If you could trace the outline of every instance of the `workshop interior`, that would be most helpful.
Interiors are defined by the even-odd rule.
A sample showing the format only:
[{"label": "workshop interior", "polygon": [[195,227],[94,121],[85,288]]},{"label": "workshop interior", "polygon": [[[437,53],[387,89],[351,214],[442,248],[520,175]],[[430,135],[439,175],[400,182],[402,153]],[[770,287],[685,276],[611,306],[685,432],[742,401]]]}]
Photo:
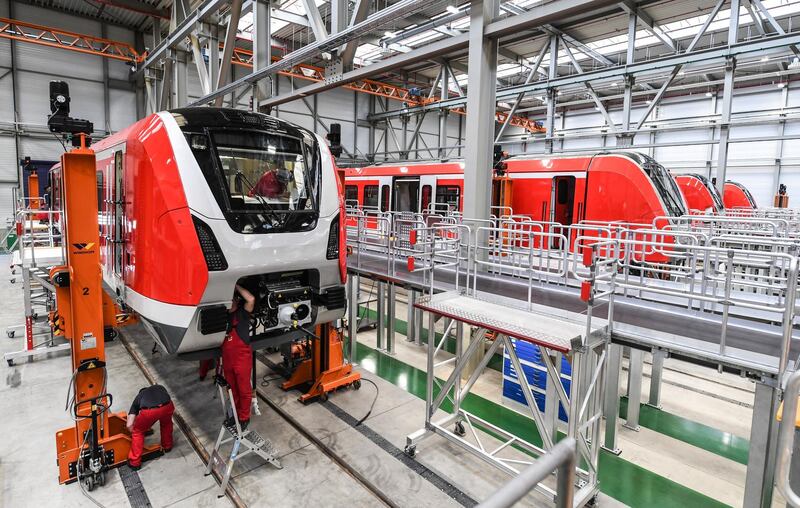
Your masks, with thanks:
[{"label": "workshop interior", "polygon": [[0,506],[173,507],[467,507],[800,508],[800,207],[794,195],[800,180],[800,0],[0,0],[0,315],[4,418],[0,424]]}]

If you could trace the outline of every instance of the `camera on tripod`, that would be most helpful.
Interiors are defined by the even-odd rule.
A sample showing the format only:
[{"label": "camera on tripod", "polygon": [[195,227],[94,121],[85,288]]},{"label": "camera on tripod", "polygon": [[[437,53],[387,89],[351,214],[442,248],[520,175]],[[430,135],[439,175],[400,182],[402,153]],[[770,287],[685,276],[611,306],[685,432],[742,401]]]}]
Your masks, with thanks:
[{"label": "camera on tripod", "polygon": [[69,85],[63,81],[50,81],[49,87],[50,97],[50,106],[51,114],[48,118],[48,127],[51,132],[56,133],[72,135],[72,144],[75,146],[80,146],[80,139],[74,134],[82,134],[86,135],[86,146],[90,145],[90,138],[88,137],[93,131],[93,123],[87,120],[69,117],[70,109]]}]

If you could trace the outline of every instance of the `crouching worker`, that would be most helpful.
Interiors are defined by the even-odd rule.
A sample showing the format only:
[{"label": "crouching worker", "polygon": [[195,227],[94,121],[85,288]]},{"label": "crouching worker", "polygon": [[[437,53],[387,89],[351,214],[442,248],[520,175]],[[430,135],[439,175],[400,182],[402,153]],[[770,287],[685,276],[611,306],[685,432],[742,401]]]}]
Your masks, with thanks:
[{"label": "crouching worker", "polygon": [[[255,306],[255,296],[240,285],[236,285],[233,299],[229,314],[228,330],[222,345],[222,361],[223,375],[230,387],[233,395],[236,413],[243,431],[248,426],[250,417],[252,394],[252,372],[253,354],[250,344],[250,325],[251,315]],[[225,421],[226,426],[233,426],[234,422],[232,416]]]},{"label": "crouching worker", "polygon": [[173,446],[173,425],[172,418],[174,411],[174,406],[166,389],[160,385],[153,385],[140,390],[133,402],[127,415],[127,427],[132,436],[132,440],[128,460],[128,464],[132,469],[137,470],[141,467],[145,433],[149,431],[157,421],[160,425],[160,443],[164,452],[169,452]]}]

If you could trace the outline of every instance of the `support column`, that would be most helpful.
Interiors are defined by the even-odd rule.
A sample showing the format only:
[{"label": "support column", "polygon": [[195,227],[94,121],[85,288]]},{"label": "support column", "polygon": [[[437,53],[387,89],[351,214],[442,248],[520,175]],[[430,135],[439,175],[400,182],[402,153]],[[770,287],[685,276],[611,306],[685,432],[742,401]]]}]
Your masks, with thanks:
[{"label": "support column", "polygon": [[623,425],[628,428],[635,431],[639,431],[639,416],[641,399],[642,383],[642,377],[644,352],[637,349],[631,348],[629,358],[628,393],[628,403],[626,421]]},{"label": "support column", "polygon": [[[439,147],[438,154],[438,159],[445,159],[447,155],[446,145],[447,147],[447,126],[448,110],[444,108],[439,110],[439,130],[438,143]],[[446,63],[443,61],[442,66],[440,86],[441,86],[441,97],[443,101],[449,97],[449,73],[446,67]]]},{"label": "support column", "polygon": [[[253,48],[254,54],[253,58],[254,66],[253,71],[257,72],[267,67],[271,62],[271,10],[268,0],[257,0],[253,6]],[[256,87],[257,97],[257,101],[263,100],[272,96],[272,77],[259,81]]]},{"label": "support column", "polygon": [[468,67],[470,80],[467,103],[468,124],[471,128],[467,129],[464,177],[464,199],[463,210],[464,216],[477,219],[488,219],[491,200],[494,127],[495,123],[496,105],[497,39],[487,39],[484,35],[485,26],[499,15],[499,4],[497,0],[471,0]]},{"label": "support column", "polygon": [[384,350],[385,326],[386,322],[385,293],[385,289],[386,283],[378,281],[377,284],[377,303],[376,307],[377,315],[377,330],[376,349],[380,350]]},{"label": "support column", "polygon": [[[781,183],[782,163],[784,147],[784,139],[778,139],[777,144],[775,158],[775,168],[773,176],[772,194],[776,194]],[[785,113],[782,111],[779,123],[778,136],[782,138],[785,134],[786,121]],[[782,100],[781,105],[783,111],[788,105],[789,87],[789,83],[788,82],[782,91]]]},{"label": "support column", "polygon": [[187,105],[188,101],[187,85],[188,77],[188,71],[187,67],[188,55],[185,51],[180,50],[176,50],[175,55],[175,63],[173,67],[175,74],[173,81],[174,83],[174,98],[173,107],[183,107]]},{"label": "support column", "polygon": [[652,363],[650,387],[648,405],[661,410],[660,400],[662,380],[664,361],[668,355],[666,351],[658,349],[652,351]]},{"label": "support column", "polygon": [[620,408],[619,385],[621,370],[623,347],[614,343],[608,345],[608,363],[606,369],[605,403],[604,414],[606,420],[605,429],[605,437],[603,447],[608,451],[617,455],[621,452],[617,445],[617,422]]},{"label": "support column", "polygon": [[[547,88],[547,108],[545,124],[546,131],[545,152],[552,153],[555,140],[555,113],[557,98],[557,90],[554,88]],[[554,36],[550,36],[550,48],[549,52],[550,56],[549,70],[548,75],[549,79],[555,79],[557,76],[558,54],[558,49],[559,45],[558,38]]]},{"label": "support column", "polygon": [[748,462],[747,466],[743,504],[744,508],[765,508],[771,506],[774,478],[775,458],[778,422],[775,417],[780,399],[778,390],[771,386],[775,381],[771,379],[756,383],[752,419]]},{"label": "support column", "polygon": [[716,179],[716,186],[722,196],[724,192],[724,184],[726,177],[728,158],[730,131],[730,125],[736,62],[735,57],[727,57],[726,62],[720,126],[717,168],[715,173]]},{"label": "support column", "polygon": [[416,310],[413,304],[417,301],[418,292],[413,289],[407,289],[407,323],[406,340],[409,342],[415,342],[418,331],[416,324]]},{"label": "support column", "polygon": [[348,354],[349,354],[349,364],[355,364],[357,354],[358,310],[359,306],[358,295],[358,289],[359,280],[357,276],[351,275],[348,278],[348,283],[347,287],[348,293],[348,336],[350,341]]},{"label": "support column", "polygon": [[386,339],[386,352],[389,354],[393,354],[395,350],[394,343],[395,345],[395,326],[396,304],[396,285],[392,282],[388,283],[387,300],[386,304],[387,306],[387,316]]}]

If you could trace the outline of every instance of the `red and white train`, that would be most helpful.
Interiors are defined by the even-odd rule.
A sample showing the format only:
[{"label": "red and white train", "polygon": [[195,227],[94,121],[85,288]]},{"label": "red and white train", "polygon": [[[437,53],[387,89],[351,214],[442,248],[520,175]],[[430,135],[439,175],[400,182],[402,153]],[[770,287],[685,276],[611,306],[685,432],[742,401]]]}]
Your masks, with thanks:
[{"label": "red and white train", "polygon": [[[330,322],[343,316],[345,304],[346,257],[341,186],[331,154],[323,139],[308,130],[266,115],[222,108],[186,108],[153,114],[95,144],[102,269],[105,287],[141,317],[166,352],[184,354],[218,348],[224,337],[235,283],[243,284],[257,295],[254,345],[262,338],[275,343],[296,327]],[[59,165],[54,166],[52,178],[56,207],[60,206]]]},{"label": "red and white train", "polygon": [[685,174],[683,175],[676,175],[674,178],[680,189],[686,202],[688,209],[694,213],[710,214],[717,213],[724,211],[725,206],[717,188],[711,182],[707,177],[697,174]]},{"label": "red and white train", "polygon": [[[505,169],[502,175],[493,177],[493,206],[510,207],[515,214],[528,216],[535,221],[557,222],[566,225],[586,221],[610,222],[615,221],[637,224],[652,224],[656,217],[685,215],[686,208],[678,187],[668,171],[651,157],[635,152],[602,153],[582,155],[519,155],[505,159]],[[345,203],[379,211],[423,212],[445,208],[462,211],[464,163],[460,160],[390,163],[346,170]]]},{"label": "red and white train", "polygon": [[707,177],[697,174],[675,175],[676,181],[686,201],[688,207],[691,211],[703,213],[719,213],[727,209],[756,209],[757,205],[751,193],[742,185],[736,182],[730,181],[725,181],[723,194],[721,197],[718,189]]},{"label": "red and white train", "polygon": [[736,182],[726,181],[724,185],[723,200],[725,208],[732,209],[754,209],[758,207],[754,198],[747,188]]}]

